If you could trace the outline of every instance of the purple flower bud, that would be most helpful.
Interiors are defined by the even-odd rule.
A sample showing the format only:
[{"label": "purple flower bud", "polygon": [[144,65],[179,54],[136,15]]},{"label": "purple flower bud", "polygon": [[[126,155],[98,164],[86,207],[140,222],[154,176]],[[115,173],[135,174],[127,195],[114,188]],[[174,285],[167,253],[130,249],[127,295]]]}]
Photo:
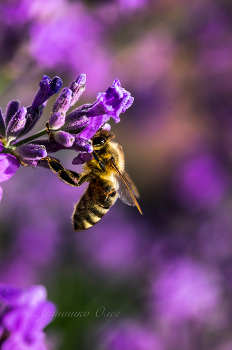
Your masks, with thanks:
[{"label": "purple flower bud", "polygon": [[51,80],[48,76],[44,75],[42,80],[39,84],[40,88],[37,93],[35,97],[31,106],[34,110],[35,110],[51,97],[51,96],[59,91],[62,85],[62,82],[60,78],[59,77],[55,77]]},{"label": "purple flower bud", "polygon": [[22,161],[27,160],[39,160],[47,156],[47,152],[45,147],[42,145],[29,144],[25,144],[17,148],[17,153],[19,154],[20,158]]},{"label": "purple flower bud", "polygon": [[93,155],[90,153],[79,153],[78,156],[73,159],[72,163],[73,165],[77,165],[84,164],[84,163],[93,159]]},{"label": "purple flower bud", "polygon": [[73,114],[73,118],[69,117],[67,120],[67,117],[62,129],[72,134],[78,134],[84,130],[91,122],[91,118],[89,118],[85,115],[84,115],[80,118],[75,118]]},{"label": "purple flower bud", "polygon": [[14,140],[15,139],[19,136],[23,129],[24,129],[26,122],[27,109],[25,107],[21,107],[11,119],[8,125],[6,134],[8,139]]},{"label": "purple flower bud", "polygon": [[73,145],[75,138],[76,137],[64,131],[60,130],[61,131],[54,132],[53,135],[55,140],[62,145],[67,148],[71,147]]},{"label": "purple flower bud", "polygon": [[5,135],[5,131],[6,131],[4,119],[3,117],[1,107],[0,110],[0,134],[3,138]]},{"label": "purple flower bud", "polygon": [[77,108],[67,115],[65,121],[66,123],[70,122],[74,122],[82,118],[82,117],[87,115],[88,111],[93,107],[93,104],[85,104]]},{"label": "purple flower bud", "polygon": [[47,151],[47,153],[54,153],[59,151],[60,150],[65,149],[65,147],[56,141],[55,140],[41,139],[40,140],[31,142],[31,144],[37,145],[41,145],[45,147]]},{"label": "purple flower bud", "polygon": [[43,105],[36,109],[38,110],[34,110],[31,106],[27,107],[26,123],[25,126],[20,134],[20,138],[21,137],[28,133],[35,125],[39,119],[43,111]]},{"label": "purple flower bud", "polygon": [[74,149],[76,151],[90,153],[93,151],[93,147],[91,141],[89,140],[82,139],[81,137],[77,136],[75,138],[74,144],[73,142],[72,149]]},{"label": "purple flower bud", "polygon": [[53,113],[50,117],[49,121],[49,125],[52,130],[57,130],[61,128],[65,121],[65,115],[60,113],[61,112],[55,112],[57,113]]},{"label": "purple flower bud", "polygon": [[8,154],[0,154],[0,182],[6,181],[10,179],[18,169],[20,165],[19,161],[17,160],[15,156]]},{"label": "purple flower bud", "polygon": [[132,104],[134,99],[132,98],[130,93],[121,87],[121,85],[118,79],[115,79],[111,87],[108,88],[105,93],[99,93],[97,96],[97,100],[101,103],[104,108],[106,113],[114,119],[116,123],[120,121],[119,117],[120,113],[124,113],[126,109],[128,109]]},{"label": "purple flower bud", "polygon": [[9,102],[6,109],[5,116],[5,122],[6,126],[7,126],[12,117],[15,115],[19,108],[19,101],[15,101],[13,100]]},{"label": "purple flower bud", "polygon": [[72,91],[73,92],[73,96],[70,107],[71,107],[77,102],[81,95],[84,91],[85,90],[86,76],[85,74],[81,74],[76,80],[71,83],[69,87]]},{"label": "purple flower bud", "polygon": [[53,108],[53,113],[58,112],[65,114],[68,110],[70,107],[70,106],[72,99],[73,94],[71,90],[67,87],[63,89],[55,102]]}]

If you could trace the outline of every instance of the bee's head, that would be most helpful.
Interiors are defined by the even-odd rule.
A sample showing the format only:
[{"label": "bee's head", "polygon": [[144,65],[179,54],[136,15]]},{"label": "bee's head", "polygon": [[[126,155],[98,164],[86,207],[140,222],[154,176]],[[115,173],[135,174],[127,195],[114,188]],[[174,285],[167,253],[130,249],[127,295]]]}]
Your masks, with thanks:
[{"label": "bee's head", "polygon": [[106,143],[107,143],[115,137],[115,135],[111,132],[107,130],[100,130],[93,136],[92,140],[92,144],[95,151],[100,149],[104,147]]}]

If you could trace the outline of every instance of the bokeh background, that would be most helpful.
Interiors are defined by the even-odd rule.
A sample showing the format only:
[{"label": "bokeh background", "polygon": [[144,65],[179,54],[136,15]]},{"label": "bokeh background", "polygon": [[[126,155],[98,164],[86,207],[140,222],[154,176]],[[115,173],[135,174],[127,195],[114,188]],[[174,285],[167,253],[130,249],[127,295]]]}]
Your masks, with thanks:
[{"label": "bokeh background", "polygon": [[[87,186],[76,189],[64,184],[50,171],[40,168],[36,169],[21,167],[11,180],[3,184],[3,197],[0,208],[0,282],[26,287],[32,284],[44,284],[48,291],[48,298],[56,303],[59,311],[88,312],[88,317],[57,317],[47,329],[48,349],[136,350],[232,350],[232,95],[232,4],[230,0],[197,0],[193,1],[175,0],[46,0],[0,0],[0,84],[1,106],[4,110],[9,100],[18,98],[25,107],[31,104],[43,74],[60,76],[66,86],[81,73],[87,74],[87,86],[79,104],[95,101],[96,93],[105,91],[115,78],[119,79],[126,90],[130,91],[135,100],[131,108],[122,116],[119,124],[111,123],[117,142],[123,146],[126,162],[126,169],[136,184],[141,194],[140,202],[144,215],[140,215],[136,208],[128,207],[118,200],[105,217],[94,227],[83,233],[73,233],[70,217],[74,206]],[[66,168],[81,172],[81,167],[70,165],[74,154],[62,151],[57,155]],[[43,128],[50,114],[55,96],[47,105],[42,119],[36,127],[36,132]],[[107,312],[120,312],[119,317],[97,317],[96,311],[103,306]]]}]

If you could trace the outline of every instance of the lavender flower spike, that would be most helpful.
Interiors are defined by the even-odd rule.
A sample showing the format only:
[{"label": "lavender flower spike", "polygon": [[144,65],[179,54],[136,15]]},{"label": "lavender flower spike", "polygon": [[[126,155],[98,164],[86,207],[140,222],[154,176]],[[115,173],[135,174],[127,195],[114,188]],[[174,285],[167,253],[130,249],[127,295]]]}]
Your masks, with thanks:
[{"label": "lavender flower spike", "polygon": [[37,93],[35,97],[31,106],[33,109],[34,110],[35,110],[51,97],[51,96],[59,91],[62,85],[62,82],[60,78],[56,76],[51,80],[48,76],[44,75],[42,80],[39,84],[40,88]]},{"label": "lavender flower spike", "polygon": [[46,325],[50,323],[55,314],[55,306],[53,303],[46,300],[46,289],[42,286],[30,286],[27,290],[23,291],[13,286],[0,285],[0,300],[1,304],[0,321],[0,342],[2,350],[18,349],[17,350],[25,349],[46,350],[45,339],[45,334],[43,330]]}]

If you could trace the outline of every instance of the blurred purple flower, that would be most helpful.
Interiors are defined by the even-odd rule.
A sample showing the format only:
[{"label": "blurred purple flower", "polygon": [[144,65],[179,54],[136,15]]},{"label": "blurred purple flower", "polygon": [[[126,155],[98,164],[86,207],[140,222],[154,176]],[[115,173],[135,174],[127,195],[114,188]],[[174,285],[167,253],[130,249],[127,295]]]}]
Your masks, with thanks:
[{"label": "blurred purple flower", "polygon": [[145,7],[148,1],[149,0],[118,0],[118,1],[120,4],[122,11],[128,10],[126,11],[131,11]]},{"label": "blurred purple flower", "polygon": [[[64,67],[64,61],[65,66],[72,74],[77,71],[85,71],[89,77],[89,92],[95,91],[103,86],[107,83],[110,64],[109,55],[103,44],[99,45],[102,40],[102,34],[105,28],[94,13],[92,14],[82,2],[71,2],[60,0],[58,5],[54,0],[49,1],[50,11],[46,10],[39,10],[43,5],[41,0],[39,8],[39,0],[37,0],[38,12],[34,11],[36,17],[31,26],[29,34],[28,49],[30,56],[43,68],[54,68],[55,65],[58,69]],[[101,79],[99,79],[99,72],[101,72]],[[48,37],[47,33],[50,33]]]},{"label": "blurred purple flower", "polygon": [[188,319],[193,319],[199,321],[207,321],[217,310],[220,300],[221,289],[220,284],[220,279],[215,269],[211,270],[203,265],[189,259],[178,259],[180,260],[173,261],[165,267],[156,281],[152,285],[152,292],[154,299],[154,310],[159,312],[159,318],[161,315],[165,319],[174,322],[182,321]]},{"label": "blurred purple flower", "polygon": [[118,326],[112,326],[102,332],[100,336],[101,340],[101,349],[110,350],[163,350],[164,348],[160,339],[154,332],[144,325],[130,321],[124,322],[123,322]]},{"label": "blurred purple flower", "polygon": [[[27,290],[23,291],[13,286],[1,285],[0,288],[0,301],[2,306],[0,314],[0,342],[2,350],[19,349],[19,350],[32,348],[36,350],[45,350],[45,334],[42,329],[52,320],[51,314],[55,311],[55,305],[52,303],[46,300],[46,289],[42,286],[30,286]],[[46,308],[46,317],[44,317],[43,312]]]},{"label": "blurred purple flower", "polygon": [[[10,179],[15,173],[18,169],[20,165],[19,161],[12,155],[8,154],[0,154],[0,182],[6,181]],[[2,194],[2,189],[0,186],[0,200],[1,202]],[[0,144],[0,149],[2,146],[0,142]]]},{"label": "blurred purple flower", "polygon": [[143,262],[143,255],[146,251],[147,245],[146,237],[141,238],[140,231],[137,224],[132,224],[126,217],[122,219],[122,212],[118,218],[117,211],[114,210],[114,214],[109,212],[105,216],[93,230],[95,230],[94,235],[88,236],[76,236],[77,244],[78,254],[82,255],[88,265],[92,266],[107,274],[113,275],[124,276],[128,273],[138,272],[138,268]]},{"label": "blurred purple flower", "polygon": [[208,154],[202,154],[186,161],[185,163],[181,165],[176,176],[175,190],[179,199],[190,208],[195,209],[211,208],[216,206],[221,200],[225,194],[228,184],[228,179],[226,173],[214,157]]}]

